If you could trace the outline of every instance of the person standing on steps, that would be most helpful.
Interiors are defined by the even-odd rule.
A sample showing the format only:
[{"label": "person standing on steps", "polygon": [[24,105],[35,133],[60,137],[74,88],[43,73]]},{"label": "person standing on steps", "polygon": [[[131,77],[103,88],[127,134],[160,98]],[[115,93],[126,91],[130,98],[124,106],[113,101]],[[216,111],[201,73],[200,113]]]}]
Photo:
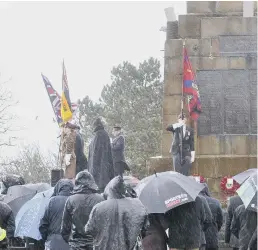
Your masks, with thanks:
[{"label": "person standing on steps", "polygon": [[173,133],[173,139],[171,149],[172,156],[173,160],[174,170],[186,176],[189,176],[191,167],[195,159],[194,138],[194,130],[186,125],[187,121],[187,119],[186,115],[182,113],[178,117],[178,123],[172,124],[167,127],[167,131],[169,131]]}]

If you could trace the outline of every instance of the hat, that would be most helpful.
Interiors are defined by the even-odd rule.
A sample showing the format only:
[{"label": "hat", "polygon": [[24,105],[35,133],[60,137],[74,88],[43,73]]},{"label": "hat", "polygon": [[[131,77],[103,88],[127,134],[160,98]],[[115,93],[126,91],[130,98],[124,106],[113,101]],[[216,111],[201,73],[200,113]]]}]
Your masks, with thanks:
[{"label": "hat", "polygon": [[113,128],[118,129],[122,129],[121,125],[117,124],[115,124]]},{"label": "hat", "polygon": [[73,124],[69,122],[68,121],[65,125],[65,127],[67,127],[73,129],[80,129],[80,127],[75,124]]}]

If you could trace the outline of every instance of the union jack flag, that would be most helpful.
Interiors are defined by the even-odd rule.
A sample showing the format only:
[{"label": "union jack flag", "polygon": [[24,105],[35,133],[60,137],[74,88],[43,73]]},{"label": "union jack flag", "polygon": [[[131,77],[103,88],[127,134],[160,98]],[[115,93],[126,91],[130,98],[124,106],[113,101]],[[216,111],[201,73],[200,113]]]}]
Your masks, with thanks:
[{"label": "union jack flag", "polygon": [[[47,91],[52,107],[55,114],[56,120],[59,125],[61,125],[63,122],[61,115],[61,98],[59,94],[57,92],[53,87],[48,78],[42,74],[41,74]],[[77,108],[77,104],[73,103],[71,104],[72,108],[73,113]]]}]

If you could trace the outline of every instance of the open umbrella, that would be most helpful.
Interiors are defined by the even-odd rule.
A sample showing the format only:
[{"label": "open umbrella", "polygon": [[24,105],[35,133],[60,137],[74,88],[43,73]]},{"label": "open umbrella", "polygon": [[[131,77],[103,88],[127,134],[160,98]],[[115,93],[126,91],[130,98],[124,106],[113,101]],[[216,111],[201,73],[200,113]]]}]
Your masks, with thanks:
[{"label": "open umbrella", "polygon": [[3,202],[7,203],[12,209],[14,216],[16,216],[20,208],[28,201],[34,197],[37,193],[50,189],[51,187],[49,184],[45,183],[39,183],[37,184],[31,184],[19,185],[11,186],[8,190],[3,200]]},{"label": "open umbrella", "polygon": [[158,173],[143,179],[140,182],[136,187],[135,190],[139,198],[143,204],[147,209],[149,213],[164,213],[178,206],[194,201],[200,192],[204,187],[202,184],[198,183],[192,179],[179,173],[172,171]]},{"label": "open umbrella", "polygon": [[48,190],[37,194],[30,200],[23,205],[19,211],[17,215],[15,220],[16,228],[15,233],[15,237],[22,237],[20,238],[27,237],[32,238],[36,240],[40,240],[41,239],[41,235],[39,231],[39,227],[40,221],[44,214],[46,206],[47,206],[51,197],[53,193],[54,188],[52,188]]},{"label": "open umbrella", "polygon": [[257,212],[257,173],[255,173],[246,180],[237,191],[236,191],[243,202],[243,205],[244,203],[246,209],[249,209]]},{"label": "open umbrella", "polygon": [[252,175],[258,172],[258,169],[256,168],[251,168],[253,169],[249,169],[234,176],[232,178],[241,185],[243,183]]}]

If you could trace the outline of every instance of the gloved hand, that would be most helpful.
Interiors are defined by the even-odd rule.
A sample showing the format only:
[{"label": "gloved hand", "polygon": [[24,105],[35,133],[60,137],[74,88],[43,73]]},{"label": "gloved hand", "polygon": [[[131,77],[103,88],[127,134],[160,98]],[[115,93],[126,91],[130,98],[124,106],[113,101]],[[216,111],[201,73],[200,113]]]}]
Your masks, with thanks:
[{"label": "gloved hand", "polygon": [[72,154],[66,154],[65,157],[65,162],[66,166],[70,165],[71,155]]}]

